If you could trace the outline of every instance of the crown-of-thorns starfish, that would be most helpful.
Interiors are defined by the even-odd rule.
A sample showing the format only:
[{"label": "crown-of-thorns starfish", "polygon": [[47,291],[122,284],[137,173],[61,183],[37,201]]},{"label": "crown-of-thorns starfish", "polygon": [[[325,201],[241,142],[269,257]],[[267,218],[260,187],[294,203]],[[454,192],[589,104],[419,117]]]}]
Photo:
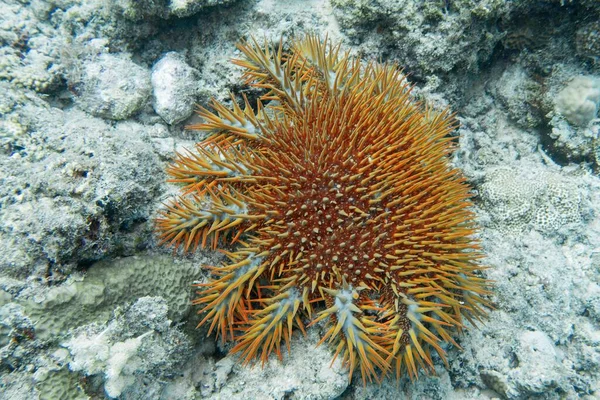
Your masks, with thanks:
[{"label": "crown-of-thorns starfish", "polygon": [[232,95],[230,107],[213,100],[212,111],[202,108],[198,112],[205,122],[187,127],[210,134],[207,139],[197,144],[195,151],[179,154],[168,172],[172,181],[183,185],[181,196],[167,205],[156,222],[162,241],[190,252],[209,244],[213,249],[226,240],[239,244],[234,252],[224,251],[230,261],[221,266],[208,268],[214,273],[208,283],[198,284],[198,296],[194,301],[204,316],[199,325],[210,323],[209,333],[237,342],[232,350],[247,363],[259,357],[264,363],[273,351],[280,357],[282,340],[289,349],[292,332],[326,320],[321,341],[335,344],[335,357],[339,356],[352,374],[359,368],[363,382],[380,379],[393,370],[398,378],[406,371],[413,380],[421,370],[433,373],[435,352],[446,363],[443,341],[459,346],[450,335],[463,329],[465,319],[472,322],[485,316],[487,281],[476,274],[481,253],[472,236],[475,230],[468,186],[459,171],[448,164],[453,147],[453,117],[447,112],[434,111],[412,100],[408,83],[395,64],[362,63],[340,52],[340,46],[310,35],[292,43],[289,51],[252,40],[238,45],[245,58],[233,62],[245,69],[246,84],[265,91],[254,110],[244,96],[241,107]]}]

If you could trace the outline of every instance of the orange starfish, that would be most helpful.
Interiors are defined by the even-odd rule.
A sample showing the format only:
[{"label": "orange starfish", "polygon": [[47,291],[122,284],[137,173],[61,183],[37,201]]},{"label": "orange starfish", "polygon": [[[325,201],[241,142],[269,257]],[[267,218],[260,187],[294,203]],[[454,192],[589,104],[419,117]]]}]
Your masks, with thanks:
[{"label": "orange starfish", "polygon": [[230,262],[210,269],[214,275],[208,283],[198,285],[198,297],[194,301],[205,315],[199,325],[210,322],[210,329],[223,339],[237,341],[231,352],[239,353],[246,364],[259,356],[263,364],[273,351],[280,357],[282,339],[289,349],[292,332],[325,320],[327,326],[321,341],[335,344],[335,357],[340,357],[351,373],[360,368],[363,381],[379,380],[393,369],[398,379],[406,370],[411,379],[418,377],[419,369],[434,372],[433,350],[446,363],[442,342],[457,344],[450,334],[463,328],[465,319],[471,321],[483,318],[488,282],[476,274],[481,253],[472,236],[476,230],[468,186],[459,171],[450,166],[448,156],[453,150],[453,117],[447,112],[436,112],[412,100],[408,83],[395,64],[363,63],[340,53],[340,46],[309,35],[292,43],[290,52],[253,41],[238,45],[246,59],[233,61],[244,69],[247,84],[265,91],[254,111],[245,97],[241,108],[232,95],[231,108],[213,100],[213,112],[200,108],[204,122],[188,128],[210,133],[209,138],[197,144],[195,151],[179,155],[168,171],[172,182],[183,184],[181,197],[170,202],[157,221],[162,241],[191,252],[208,244],[215,249],[225,237],[239,244],[236,252],[225,252]]}]

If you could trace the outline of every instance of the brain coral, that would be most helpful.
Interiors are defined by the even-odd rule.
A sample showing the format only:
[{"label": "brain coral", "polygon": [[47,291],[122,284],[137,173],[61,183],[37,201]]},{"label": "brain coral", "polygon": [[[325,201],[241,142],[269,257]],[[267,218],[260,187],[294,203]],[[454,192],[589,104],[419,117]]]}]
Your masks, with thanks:
[{"label": "brain coral", "polygon": [[460,172],[449,165],[448,156],[452,151],[453,117],[411,101],[409,86],[396,65],[373,63],[365,65],[340,52],[339,47],[310,35],[293,43],[289,51],[252,42],[239,45],[246,59],[234,62],[245,69],[245,80],[252,86],[266,91],[253,110],[245,97],[241,108],[232,96],[231,109],[213,100],[214,113],[202,108],[199,112],[205,122],[189,127],[210,134],[193,150],[179,155],[168,171],[172,181],[183,185],[182,194],[166,206],[156,223],[163,241],[190,252],[206,244],[215,248],[227,240],[238,245],[236,251],[223,251],[230,260],[220,266],[208,267],[214,274],[208,283],[200,284],[196,303],[204,315],[200,324],[210,323],[210,332],[236,343],[232,350],[247,363],[258,357],[264,362],[273,351],[281,358],[281,342],[289,348],[293,331],[320,323],[325,325],[321,341],[335,345],[335,357],[340,357],[352,375],[359,368],[363,381],[381,378],[392,371],[399,378],[405,371],[414,379],[421,370],[434,371],[433,352],[446,361],[443,341],[457,345],[451,334],[484,315],[487,281],[476,274],[481,255],[472,237],[475,230],[468,186]]}]

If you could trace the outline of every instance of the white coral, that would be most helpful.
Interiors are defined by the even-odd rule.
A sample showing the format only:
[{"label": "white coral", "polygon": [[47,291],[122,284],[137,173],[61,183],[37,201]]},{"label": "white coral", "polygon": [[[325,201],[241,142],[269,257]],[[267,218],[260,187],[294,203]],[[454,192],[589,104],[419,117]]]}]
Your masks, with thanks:
[{"label": "white coral", "polygon": [[83,371],[89,375],[100,373],[104,368],[106,361],[110,354],[110,345],[107,341],[106,330],[99,334],[91,336],[85,333],[73,338],[68,342],[64,344],[69,349],[72,356],[69,366],[72,371]]},{"label": "white coral", "polygon": [[571,124],[584,127],[591,121],[597,117],[599,106],[600,108],[600,79],[592,76],[578,76],[573,79],[558,95],[556,99],[556,111],[567,119]]},{"label": "white coral", "polygon": [[104,387],[107,395],[112,398],[118,398],[126,388],[134,383],[135,379],[134,375],[142,361],[138,354],[138,350],[144,338],[154,331],[147,332],[137,337],[126,340],[122,342],[110,343],[107,333],[110,328],[108,328],[97,335],[90,335],[83,333],[64,344],[70,351],[72,358],[69,366],[72,371],[81,371],[88,375],[92,375],[104,372],[106,380]]},{"label": "white coral", "polygon": [[110,350],[110,357],[107,362],[106,367],[106,374],[105,390],[107,395],[112,398],[116,398],[120,396],[124,389],[133,384],[135,380],[134,375],[138,368],[141,362],[140,356],[136,355],[144,337],[148,336],[153,331],[150,331],[138,337],[129,339],[123,342],[115,343]]}]

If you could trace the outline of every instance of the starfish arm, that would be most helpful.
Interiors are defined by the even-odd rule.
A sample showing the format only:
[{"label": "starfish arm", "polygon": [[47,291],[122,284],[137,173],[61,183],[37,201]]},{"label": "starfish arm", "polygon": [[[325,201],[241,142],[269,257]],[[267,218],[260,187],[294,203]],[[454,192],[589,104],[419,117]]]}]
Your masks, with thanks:
[{"label": "starfish arm", "polygon": [[239,353],[244,363],[248,363],[260,355],[261,362],[264,364],[274,350],[281,360],[280,343],[284,340],[289,351],[289,343],[294,325],[305,331],[298,314],[301,298],[294,286],[282,291],[270,298],[260,299],[265,307],[254,313],[247,325],[248,326],[243,335],[239,337],[236,346],[232,349],[232,353]]}]

